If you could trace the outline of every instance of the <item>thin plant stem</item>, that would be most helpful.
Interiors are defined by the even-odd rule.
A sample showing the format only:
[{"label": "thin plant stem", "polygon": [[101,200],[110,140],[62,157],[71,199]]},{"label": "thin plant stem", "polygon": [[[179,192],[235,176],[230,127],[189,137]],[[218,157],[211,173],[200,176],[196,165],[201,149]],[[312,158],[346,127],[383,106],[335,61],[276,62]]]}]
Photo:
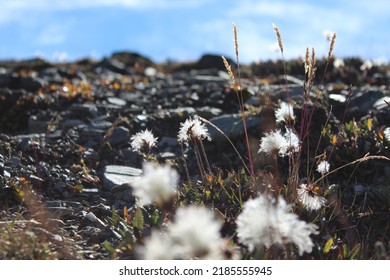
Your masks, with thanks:
[{"label": "thin plant stem", "polygon": [[238,77],[238,87],[235,86],[235,92],[236,92],[241,114],[243,125],[246,143],[247,152],[248,156],[250,172],[251,176],[254,177],[254,170],[252,156],[251,151],[248,134],[246,123],[245,111],[243,95],[241,87],[241,80],[240,67],[238,45],[237,32],[237,28],[235,24],[233,24],[234,41],[235,47],[236,61],[237,65]]},{"label": "thin plant stem", "polygon": [[204,148],[203,142],[200,139],[199,142],[200,150],[201,150],[206,163],[206,164],[209,174],[212,174],[211,168],[209,162],[207,155]]},{"label": "thin plant stem", "polygon": [[188,167],[187,162],[185,158],[184,150],[183,146],[183,142],[180,142],[181,152],[182,150],[182,155],[184,166],[184,167],[186,174],[188,182],[190,182],[190,176]]},{"label": "thin plant stem", "polygon": [[206,123],[207,123],[213,127],[224,136],[233,148],[236,153],[241,161],[244,167],[248,173],[249,174],[250,174],[253,180],[254,177],[250,171],[248,167],[242,157],[233,143],[225,133],[219,128],[211,122],[201,117],[199,117],[199,119]]},{"label": "thin plant stem", "polygon": [[[315,150],[314,155],[316,156],[321,142],[322,140],[323,134],[321,131],[320,137],[318,141],[317,146]],[[324,128],[326,128],[326,126],[327,126],[329,122],[332,109],[332,107],[331,107],[326,121],[324,125]],[[307,177],[309,178],[312,173],[314,168],[314,164],[315,164],[313,160],[310,170],[308,170],[308,174]],[[328,159],[329,161],[329,156]]]},{"label": "thin plant stem", "polygon": [[197,162],[200,172],[200,174],[203,180],[205,180],[206,179],[204,167],[201,157],[201,154],[200,154],[198,145],[196,141],[193,141],[194,145],[194,150]]}]

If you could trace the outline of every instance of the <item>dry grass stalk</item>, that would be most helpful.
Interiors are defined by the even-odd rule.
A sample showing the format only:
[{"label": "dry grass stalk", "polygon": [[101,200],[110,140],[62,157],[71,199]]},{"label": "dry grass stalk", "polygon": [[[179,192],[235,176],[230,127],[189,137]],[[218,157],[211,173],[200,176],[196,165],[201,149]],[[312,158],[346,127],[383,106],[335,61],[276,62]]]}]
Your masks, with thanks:
[{"label": "dry grass stalk", "polygon": [[333,33],[333,37],[332,35],[330,45],[328,56],[328,61],[330,61],[331,57],[332,59],[334,47],[336,39],[336,33]]},{"label": "dry grass stalk", "polygon": [[309,49],[310,48],[306,47],[306,51],[305,55],[304,64],[305,73],[306,75],[309,71],[309,68],[311,64],[310,61],[310,54]]},{"label": "dry grass stalk", "polygon": [[237,28],[235,24],[233,22],[233,28],[234,40],[235,52],[237,63],[238,65],[239,63],[239,58],[238,43],[237,32]]},{"label": "dry grass stalk", "polygon": [[282,53],[284,52],[283,44],[279,29],[280,28],[276,27],[278,26],[273,23],[272,25],[277,37],[279,47]]},{"label": "dry grass stalk", "polygon": [[235,78],[230,65],[224,56],[222,56],[222,58],[224,65],[227,70],[229,76],[233,84],[234,87],[236,85],[235,80]]},{"label": "dry grass stalk", "polygon": [[316,59],[315,50],[316,49],[312,48],[311,56],[308,48],[306,48],[306,52],[304,64],[305,72],[307,75],[307,83],[306,83],[308,86],[310,88],[314,80],[315,75],[316,71]]}]

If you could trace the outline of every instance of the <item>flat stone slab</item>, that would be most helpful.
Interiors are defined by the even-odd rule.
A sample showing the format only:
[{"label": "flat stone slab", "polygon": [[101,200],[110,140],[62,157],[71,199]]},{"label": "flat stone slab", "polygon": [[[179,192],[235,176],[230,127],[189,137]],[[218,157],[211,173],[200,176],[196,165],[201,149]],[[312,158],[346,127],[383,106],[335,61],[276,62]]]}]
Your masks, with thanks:
[{"label": "flat stone slab", "polygon": [[141,176],[142,172],[142,170],[140,169],[127,166],[115,165],[107,165],[104,169],[104,173],[103,188],[107,190],[111,190],[112,187],[118,185],[129,183],[137,179]]}]

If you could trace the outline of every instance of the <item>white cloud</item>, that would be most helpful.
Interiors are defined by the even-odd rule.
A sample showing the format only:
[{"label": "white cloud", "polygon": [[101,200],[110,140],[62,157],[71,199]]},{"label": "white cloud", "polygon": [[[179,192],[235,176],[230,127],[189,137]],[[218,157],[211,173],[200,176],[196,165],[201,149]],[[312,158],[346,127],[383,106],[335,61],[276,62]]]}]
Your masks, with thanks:
[{"label": "white cloud", "polygon": [[37,37],[36,42],[38,45],[57,45],[61,44],[65,42],[67,38],[67,35],[70,29],[72,24],[70,23],[66,23],[68,24],[61,23],[63,24],[53,24],[46,27],[40,32]]}]

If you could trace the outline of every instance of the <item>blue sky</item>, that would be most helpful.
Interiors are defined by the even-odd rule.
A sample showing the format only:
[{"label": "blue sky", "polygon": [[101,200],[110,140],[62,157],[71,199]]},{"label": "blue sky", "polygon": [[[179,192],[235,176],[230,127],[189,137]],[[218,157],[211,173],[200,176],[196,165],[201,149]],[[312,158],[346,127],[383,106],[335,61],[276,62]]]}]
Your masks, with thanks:
[{"label": "blue sky", "polygon": [[234,57],[232,22],[236,23],[238,30],[239,49],[241,61],[245,63],[255,61],[280,58],[280,53],[274,49],[277,42],[272,23],[278,26],[282,35],[286,58],[296,58],[304,55],[306,47],[314,47],[318,56],[326,56],[329,43],[322,34],[327,30],[337,33],[335,57],[358,56],[368,59],[382,58],[389,61],[390,55],[390,6],[387,0],[324,0],[320,1],[298,0],[108,0],[0,0],[0,59],[22,59],[40,56],[49,60],[74,60],[86,57],[101,58],[109,55],[116,51],[128,50],[138,52],[158,62],[168,59],[183,61],[197,60],[203,53],[213,53]]}]

